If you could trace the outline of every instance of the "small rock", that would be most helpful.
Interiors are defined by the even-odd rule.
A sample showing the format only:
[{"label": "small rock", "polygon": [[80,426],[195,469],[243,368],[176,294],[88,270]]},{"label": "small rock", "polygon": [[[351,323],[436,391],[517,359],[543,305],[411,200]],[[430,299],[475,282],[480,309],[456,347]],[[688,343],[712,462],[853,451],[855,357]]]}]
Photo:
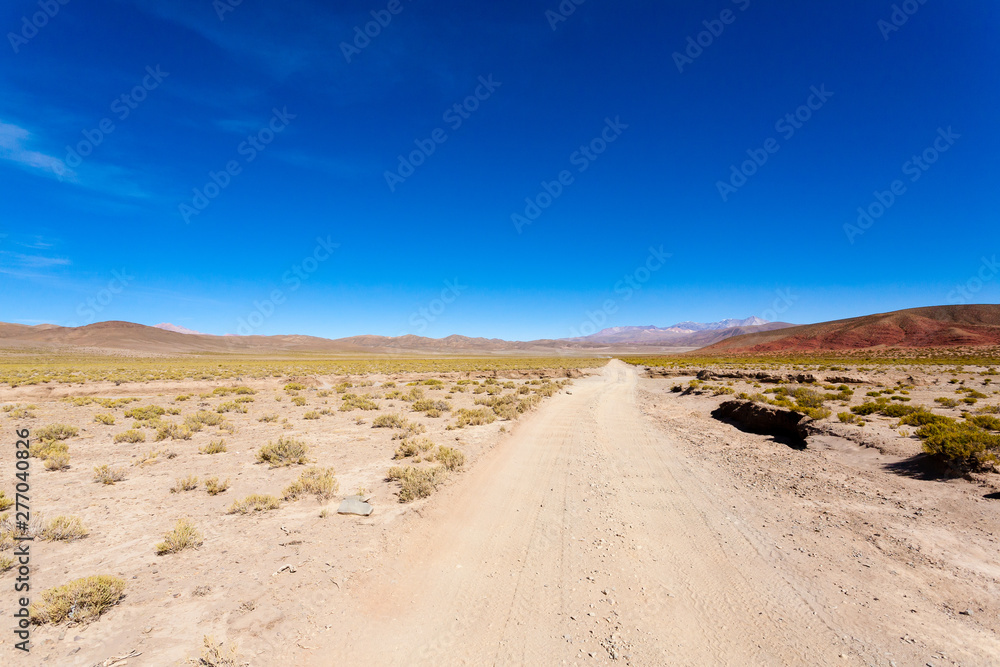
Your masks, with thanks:
[{"label": "small rock", "polygon": [[153,628],[152,626],[146,626],[143,631],[143,632],[147,634],[151,632],[152,632]]},{"label": "small rock", "polygon": [[963,611],[959,611],[960,615],[971,616],[973,615],[973,611],[971,609],[967,609]]}]

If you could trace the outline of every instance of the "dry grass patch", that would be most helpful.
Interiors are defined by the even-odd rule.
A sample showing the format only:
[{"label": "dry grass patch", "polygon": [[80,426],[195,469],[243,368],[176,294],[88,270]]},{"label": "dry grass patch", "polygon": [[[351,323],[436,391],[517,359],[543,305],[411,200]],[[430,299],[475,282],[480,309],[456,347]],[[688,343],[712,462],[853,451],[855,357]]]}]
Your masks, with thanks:
[{"label": "dry grass patch", "polygon": [[117,443],[123,442],[134,443],[144,442],[146,438],[145,434],[143,432],[133,428],[127,431],[117,434],[114,438],[114,442]]},{"label": "dry grass patch", "polygon": [[125,469],[120,467],[112,467],[108,465],[102,465],[94,467],[94,481],[107,485],[112,485],[120,481],[124,481],[127,477]]},{"label": "dry grass patch", "polygon": [[183,478],[179,478],[175,481],[175,485],[170,489],[171,493],[176,493],[193,490],[197,488],[199,484],[199,479],[195,476],[190,476]]},{"label": "dry grass patch", "polygon": [[304,414],[303,418],[307,420],[316,420],[320,419],[320,413],[314,410],[313,411],[309,411]]},{"label": "dry grass patch", "polygon": [[172,440],[188,440],[192,438],[193,433],[190,428],[184,425],[180,425],[173,423],[163,423],[158,425],[155,440],[159,442],[168,438]]},{"label": "dry grass patch", "polygon": [[405,458],[416,457],[434,448],[435,444],[428,439],[424,438],[420,439],[404,439],[397,448],[393,459],[397,460]]},{"label": "dry grass patch", "polygon": [[373,420],[372,428],[403,428],[407,421],[401,416],[397,414],[388,414],[384,415],[380,415]]},{"label": "dry grass patch", "polygon": [[483,425],[493,423],[496,419],[496,413],[491,409],[482,408],[478,409],[466,409],[464,408],[457,411],[456,415],[457,417],[455,425],[459,428],[472,425]]},{"label": "dry grass patch", "polygon": [[309,449],[308,445],[296,439],[280,437],[276,442],[270,442],[260,448],[257,453],[257,463],[268,463],[272,468],[294,465],[303,465],[310,462],[306,455]]},{"label": "dry grass patch", "polygon": [[124,413],[126,418],[132,418],[140,421],[144,421],[156,419],[166,414],[166,410],[160,406],[154,405],[150,405],[151,406],[138,407],[128,410]]},{"label": "dry grass patch", "polygon": [[268,423],[277,422],[279,419],[279,415],[276,413],[270,413],[264,415],[257,420],[263,423]]},{"label": "dry grass patch", "polygon": [[442,464],[448,471],[460,470],[465,464],[465,457],[464,453],[457,449],[444,446],[438,448],[435,456],[436,460]]},{"label": "dry grass patch", "polygon": [[3,407],[3,411],[12,419],[33,419],[37,416],[31,411],[38,408],[33,404],[26,405],[14,404],[9,404],[4,406]]},{"label": "dry grass patch", "polygon": [[176,553],[188,548],[198,548],[203,542],[201,534],[189,519],[182,518],[178,520],[173,530],[166,534],[163,542],[156,545],[155,549],[157,555],[164,555]]},{"label": "dry grass patch", "polygon": [[14,500],[6,496],[6,492],[0,489],[0,512],[5,511],[14,505]]},{"label": "dry grass patch", "polygon": [[51,623],[56,624],[66,621],[75,624],[89,623],[97,619],[110,608],[119,603],[124,596],[126,582],[121,578],[105,575],[96,575],[75,580],[67,584],[43,591],[35,604],[31,605],[30,612],[32,623],[39,624]]},{"label": "dry grass patch", "polygon": [[287,501],[297,500],[300,496],[311,494],[316,496],[318,500],[322,502],[327,501],[335,495],[339,487],[333,468],[312,467],[304,471],[297,480],[287,487],[283,493],[283,499]]},{"label": "dry grass patch", "polygon": [[399,502],[404,503],[430,496],[446,478],[447,474],[444,468],[440,466],[432,468],[419,468],[411,466],[399,466],[388,469],[387,479],[400,482]]},{"label": "dry grass patch", "polygon": [[223,482],[219,482],[217,477],[213,477],[205,480],[205,485],[207,493],[212,496],[217,495],[225,491],[229,488],[229,479],[227,479]]},{"label": "dry grass patch", "polygon": [[232,514],[248,514],[256,512],[275,510],[280,507],[280,500],[274,496],[259,494],[253,494],[243,499],[236,501],[230,506],[227,513]]},{"label": "dry grass patch", "polygon": [[42,539],[52,541],[71,541],[83,538],[89,534],[89,530],[84,526],[80,518],[76,516],[58,516],[47,522],[41,532]]},{"label": "dry grass patch", "polygon": [[33,434],[36,440],[49,441],[63,441],[78,434],[78,428],[64,424],[53,424],[48,426],[35,430]]},{"label": "dry grass patch", "polygon": [[147,452],[136,462],[132,465],[141,467],[147,465],[157,462],[159,458],[171,459],[176,458],[177,454],[170,450],[151,450]]},{"label": "dry grass patch", "polygon": [[209,455],[227,452],[227,447],[224,440],[220,440],[218,441],[213,441],[199,449],[200,453]]},{"label": "dry grass patch", "polygon": [[29,455],[41,459],[46,469],[51,470],[61,470],[69,467],[70,458],[68,445],[64,442],[56,440],[36,440],[34,444],[29,446]]},{"label": "dry grass patch", "polygon": [[115,425],[115,417],[108,413],[102,413],[95,415],[94,422],[99,423],[105,425]]},{"label": "dry grass patch", "polygon": [[63,452],[55,452],[44,458],[43,464],[46,469],[52,471],[63,470],[69,468],[70,456],[67,450]]},{"label": "dry grass patch", "polygon": [[216,642],[212,636],[205,635],[203,639],[204,645],[201,657],[197,660],[191,660],[192,663],[205,667],[243,667],[246,663],[242,660],[236,647],[231,644],[228,649],[224,649],[222,642]]},{"label": "dry grass patch", "polygon": [[353,394],[347,394],[343,396],[343,401],[339,411],[348,412],[357,409],[369,411],[379,409],[378,404],[373,400],[371,395],[368,394],[361,396]]}]

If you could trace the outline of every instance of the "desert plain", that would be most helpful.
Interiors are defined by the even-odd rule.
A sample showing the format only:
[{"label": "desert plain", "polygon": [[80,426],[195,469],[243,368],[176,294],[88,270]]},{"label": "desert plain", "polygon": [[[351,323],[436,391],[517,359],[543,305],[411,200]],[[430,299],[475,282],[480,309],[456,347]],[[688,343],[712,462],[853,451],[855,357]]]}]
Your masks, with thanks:
[{"label": "desert plain", "polygon": [[[32,430],[31,484],[33,604],[55,603],[51,590],[93,575],[120,582],[93,617],[75,608],[36,610],[31,657],[16,662],[41,665],[626,664],[991,665],[1000,658],[999,476],[987,465],[971,470],[926,455],[918,423],[905,424],[907,414],[933,414],[959,422],[994,415],[1000,402],[992,366],[906,360],[851,363],[582,358],[441,362],[330,372],[334,367],[275,364],[256,374],[222,362],[175,380],[169,372],[117,380],[102,370],[38,382],[16,377],[0,390],[11,454],[15,429]],[[797,409],[801,439],[720,417],[719,406],[734,399],[780,411]],[[14,498],[15,457],[0,458],[0,488]],[[372,505],[369,516],[337,514],[342,498],[356,496]],[[12,556],[14,527],[7,509],[2,557]],[[0,575],[3,588],[12,588],[17,567]]]}]

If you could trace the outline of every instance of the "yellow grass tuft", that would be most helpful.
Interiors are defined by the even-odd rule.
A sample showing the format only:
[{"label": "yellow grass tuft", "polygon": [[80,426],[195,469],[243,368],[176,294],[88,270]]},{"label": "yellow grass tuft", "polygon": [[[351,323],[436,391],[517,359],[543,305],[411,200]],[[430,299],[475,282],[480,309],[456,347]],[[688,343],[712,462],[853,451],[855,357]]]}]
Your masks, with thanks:
[{"label": "yellow grass tuft", "polygon": [[274,496],[258,494],[253,494],[241,500],[234,502],[230,507],[227,513],[232,514],[249,514],[255,512],[268,511],[280,508],[280,500]]}]

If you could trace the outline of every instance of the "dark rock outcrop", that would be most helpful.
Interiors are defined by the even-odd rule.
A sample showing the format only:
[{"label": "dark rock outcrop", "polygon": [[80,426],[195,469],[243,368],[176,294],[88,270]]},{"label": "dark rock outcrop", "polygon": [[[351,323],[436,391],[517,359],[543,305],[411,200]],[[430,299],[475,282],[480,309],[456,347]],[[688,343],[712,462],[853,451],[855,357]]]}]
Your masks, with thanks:
[{"label": "dark rock outcrop", "polygon": [[777,439],[795,448],[805,448],[811,419],[799,413],[779,407],[747,400],[736,399],[723,402],[711,415],[716,419],[730,423],[747,432],[773,436]]}]

